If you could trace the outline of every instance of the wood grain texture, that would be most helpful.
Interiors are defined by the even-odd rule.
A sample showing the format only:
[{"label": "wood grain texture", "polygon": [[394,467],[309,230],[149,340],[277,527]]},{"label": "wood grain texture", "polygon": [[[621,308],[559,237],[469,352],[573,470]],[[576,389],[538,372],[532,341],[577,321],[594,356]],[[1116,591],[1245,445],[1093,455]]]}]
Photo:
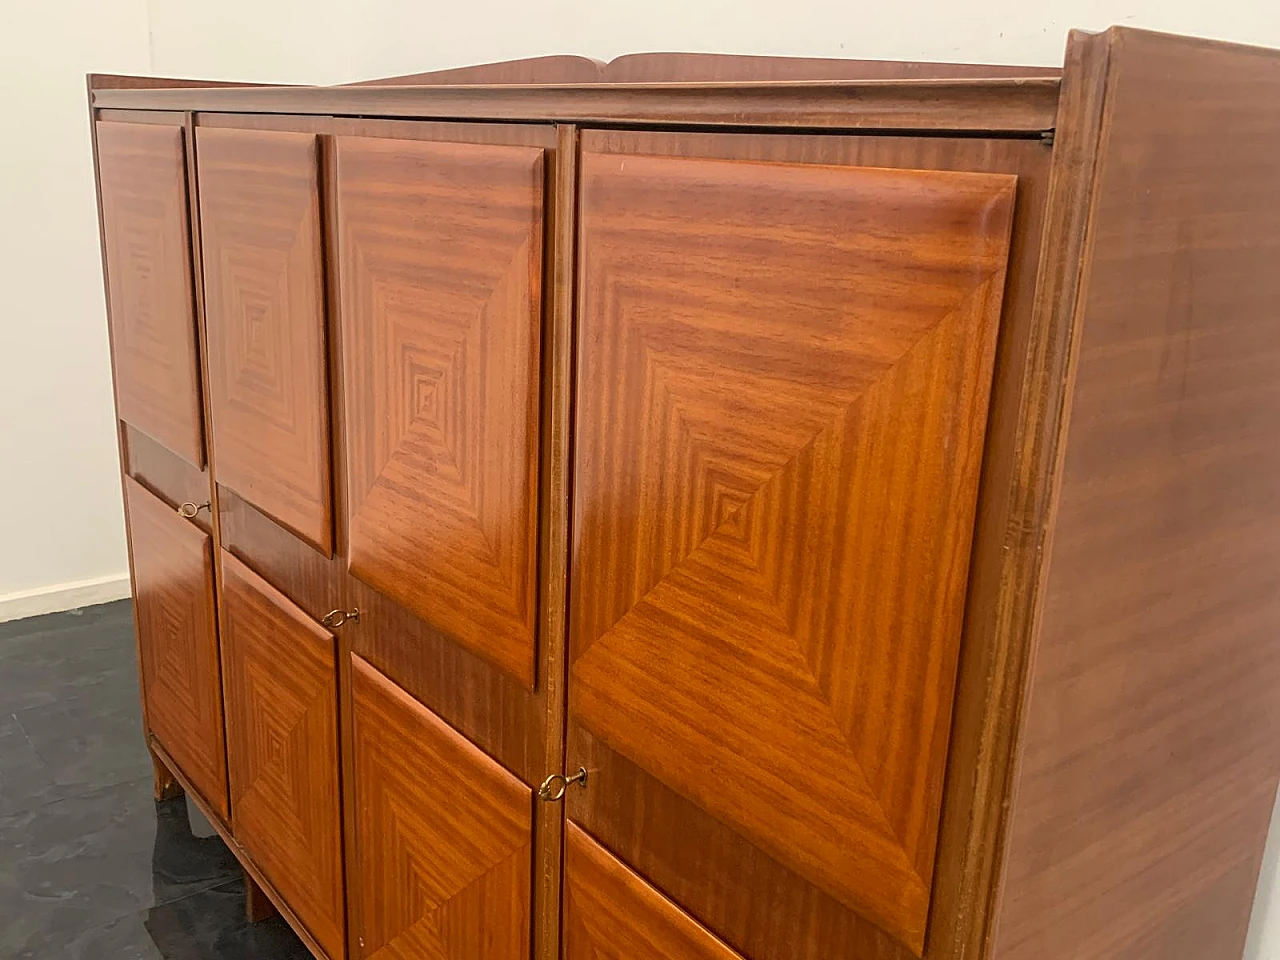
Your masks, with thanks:
[{"label": "wood grain texture", "polygon": [[[800,136],[779,134],[742,136],[685,132],[583,131],[585,151],[670,156],[688,155],[794,163],[1003,173],[1017,176],[1017,200],[996,365],[971,576],[983,583],[983,597],[971,597],[961,649],[960,676],[972,704],[959,703],[957,715],[983,718],[999,652],[990,618],[1012,529],[1005,503],[1017,479],[1005,446],[1017,435],[1019,407],[1025,394],[1024,364],[1029,342],[1050,150],[1041,143],[1011,139]],[[898,960],[913,954],[901,943],[759,850],[697,807],[592,739],[578,724],[571,725],[569,762],[589,766],[594,787],[581,796],[570,794],[570,810],[588,830],[723,939],[754,960]],[[953,732],[939,844],[948,852],[980,843],[971,811],[991,759],[987,729],[975,722]],[[967,875],[940,861],[935,873],[929,940],[939,928],[966,928],[977,904]],[[966,855],[950,853],[958,864],[967,862]]]},{"label": "wood grain texture", "polygon": [[[125,453],[123,461],[124,472],[136,480],[175,509],[186,501],[199,505],[210,502],[210,481],[207,469],[202,471],[131,425],[120,421]],[[209,533],[211,514],[209,510],[201,510],[191,522]]]},{"label": "wood grain texture", "polygon": [[178,109],[221,112],[361,115],[550,122],[822,128],[852,130],[952,131],[1036,135],[1053,126],[1060,82],[1055,77],[997,78],[713,83],[586,84],[374,86],[166,90],[102,90],[92,93],[95,107],[127,109]]},{"label": "wood grain texture", "polygon": [[1014,183],[1009,177],[589,154],[582,160],[582,257],[571,637],[571,712],[593,733],[837,898],[922,950],[985,414],[1008,249]]},{"label": "wood grain texture", "polygon": [[238,839],[329,955],[341,956],[345,936],[337,714],[337,675],[334,636],[225,551],[221,558],[221,627],[232,825]]},{"label": "wood grain texture", "polygon": [[736,960],[739,956],[710,934],[572,823],[566,830],[565,879],[565,960]]},{"label": "wood grain texture", "polygon": [[535,672],[537,440],[543,237],[543,154],[536,148],[339,137],[336,146],[343,339],[350,570],[355,576],[532,687]]},{"label": "wood grain texture", "polygon": [[1115,29],[1097,42],[1110,43],[1104,119],[1075,330],[1075,356],[1055,524],[1048,550],[994,955],[999,960],[1030,958],[1224,958],[1240,957],[1280,768],[1275,742],[1280,729],[1280,485],[1276,425],[1280,420],[1280,338],[1277,333],[1280,191],[1274,161],[1280,138],[1280,57],[1276,53]]},{"label": "wood grain texture", "polygon": [[1059,68],[978,64],[712,54],[704,53],[653,52],[623,55],[602,66],[601,79],[613,83],[856,80],[884,80],[1017,77],[1058,77],[1062,72]]},{"label": "wood grain texture", "polygon": [[[189,779],[174,765],[174,773],[189,800],[209,822],[246,873],[268,898],[316,960],[341,960],[327,954],[293,912],[288,903],[269,881],[246,850],[241,846],[224,817],[201,796]],[[150,743],[152,751],[167,765],[174,763],[166,751],[152,738]]]},{"label": "wood grain texture", "polygon": [[219,484],[233,489],[327,555],[332,549],[332,504],[317,143],[314,134],[199,129],[196,138],[206,323],[208,328],[211,431]]},{"label": "wood grain texture", "polygon": [[252,876],[247,869],[241,869],[245,893],[245,914],[249,923],[256,924],[280,915],[279,911],[263,889]]},{"label": "wood grain texture", "polygon": [[369,960],[523,960],[530,952],[531,791],[361,659],[353,656],[352,669],[356,881],[353,894],[358,900],[360,956]]},{"label": "wood grain texture", "polygon": [[201,399],[197,360],[183,128],[177,126],[97,121],[96,127],[104,252],[107,272],[118,415],[199,468],[204,465]]},{"label": "wood grain texture", "polygon": [[604,64],[594,59],[570,55],[549,55],[458,67],[420,73],[372,79],[354,83],[347,86],[389,86],[457,84],[526,84],[594,82],[600,80]]},{"label": "wood grain texture", "polygon": [[124,478],[132,542],[136,626],[140,648],[142,679],[150,731],[199,791],[223,817],[227,816],[227,777],[223,727],[223,711],[215,605],[211,537],[183,519],[129,477]]}]

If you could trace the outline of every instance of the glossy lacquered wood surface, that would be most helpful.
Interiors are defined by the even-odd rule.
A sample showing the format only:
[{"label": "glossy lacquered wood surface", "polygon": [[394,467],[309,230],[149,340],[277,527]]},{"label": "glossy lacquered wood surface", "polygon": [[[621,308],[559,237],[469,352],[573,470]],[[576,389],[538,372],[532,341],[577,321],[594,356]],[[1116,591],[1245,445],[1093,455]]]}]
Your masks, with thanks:
[{"label": "glossy lacquered wood surface", "polygon": [[582,161],[579,374],[570,658],[571,714],[600,738],[814,883],[921,951],[923,945],[971,532],[1013,204],[1013,180],[1002,176],[585,153]]},{"label": "glossy lacquered wood surface", "polygon": [[1280,177],[1280,54],[1120,29],[1083,42],[1105,45],[1105,116],[1089,204],[1088,246],[1083,264],[1057,511],[1047,561],[994,951],[995,960],[1235,958],[1241,955],[1280,767],[1280,483],[1280,335],[1275,318],[1280,296]]},{"label": "glossy lacquered wood surface", "polygon": [[223,736],[223,711],[214,590],[213,556],[210,536],[187,521],[129,477],[124,478],[132,546],[134,586],[143,693],[146,700],[149,732],[158,740],[201,794],[225,818],[228,814],[226,757]]},{"label": "glossy lacquered wood surface", "polygon": [[232,826],[237,838],[330,957],[341,957],[345,932],[342,866],[342,831],[338,754],[338,704],[336,650],[333,635],[225,551],[221,556],[221,631]]},{"label": "glossy lacquered wood surface", "polygon": [[196,137],[205,315],[209,347],[209,395],[212,414],[211,431],[219,484],[232,489],[326,554],[332,549],[332,505],[317,137],[303,133],[198,129]]},{"label": "glossy lacquered wood surface", "polygon": [[838,130],[885,130],[993,133],[1035,136],[1053,126],[1059,89],[1057,77],[1036,76],[1019,78],[934,78],[899,80],[862,80],[699,83],[616,83],[369,86],[179,90],[101,90],[92,92],[94,105],[100,108],[192,110],[218,112],[361,115],[594,124],[648,124],[674,126],[779,127]]},{"label": "glossy lacquered wood surface", "polygon": [[[120,423],[125,454],[122,463],[124,471],[175,509],[185,503],[193,503],[199,506],[210,502],[210,482],[207,470],[201,470],[128,423]],[[210,529],[211,509],[199,510],[192,521],[207,533]]]},{"label": "glossy lacquered wood surface", "polygon": [[199,468],[205,463],[188,220],[184,134],[182,126],[98,121],[96,127],[104,253],[107,274],[118,415]]},{"label": "glossy lacquered wood surface", "polygon": [[543,156],[539,148],[339,137],[336,144],[343,339],[350,570],[359,578],[532,687],[535,665],[535,591],[539,337],[541,322]]},{"label": "glossy lacquered wood surface", "polygon": [[360,957],[370,960],[416,960],[433,956],[448,960],[524,960],[530,951],[531,791],[359,657],[352,662],[355,831],[354,898]]},{"label": "glossy lacquered wood surface", "polygon": [[740,960],[738,956],[573,824],[566,829],[565,862],[565,907],[564,960]]}]

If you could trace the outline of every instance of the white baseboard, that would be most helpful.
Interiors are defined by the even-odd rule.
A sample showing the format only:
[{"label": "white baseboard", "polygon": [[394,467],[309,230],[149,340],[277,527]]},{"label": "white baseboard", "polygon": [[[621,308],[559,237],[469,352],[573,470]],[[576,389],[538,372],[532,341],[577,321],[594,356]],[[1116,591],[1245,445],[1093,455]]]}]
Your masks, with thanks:
[{"label": "white baseboard", "polygon": [[129,597],[131,593],[129,575],[125,572],[119,574],[66,583],[0,595],[0,622],[14,620],[108,602]]}]

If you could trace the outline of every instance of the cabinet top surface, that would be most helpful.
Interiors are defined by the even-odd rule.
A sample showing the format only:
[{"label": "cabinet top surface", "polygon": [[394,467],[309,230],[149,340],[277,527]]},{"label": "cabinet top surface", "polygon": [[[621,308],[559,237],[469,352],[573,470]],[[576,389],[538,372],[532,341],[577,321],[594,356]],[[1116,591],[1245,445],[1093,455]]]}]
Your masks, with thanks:
[{"label": "cabinet top surface", "polygon": [[88,81],[94,108],[371,116],[656,125],[838,129],[905,129],[1036,135],[1054,127],[1061,71],[1049,68],[680,54],[637,54],[604,64],[578,57],[544,57],[334,86],[279,86],[91,75]]}]

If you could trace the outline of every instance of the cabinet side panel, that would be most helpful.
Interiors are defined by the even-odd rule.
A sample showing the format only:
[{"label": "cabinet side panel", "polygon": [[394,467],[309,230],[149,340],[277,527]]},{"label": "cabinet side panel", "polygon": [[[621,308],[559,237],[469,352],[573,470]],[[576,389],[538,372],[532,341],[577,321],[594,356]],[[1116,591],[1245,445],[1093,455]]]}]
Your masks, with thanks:
[{"label": "cabinet side panel", "polygon": [[1076,325],[1077,357],[1053,540],[1047,549],[1040,620],[1009,839],[1003,906],[995,928],[993,955],[1001,960],[1072,958],[1228,958],[1240,955],[1280,767],[1280,491],[1280,376],[1280,335],[1275,306],[1280,300],[1280,183],[1274,158],[1280,143],[1280,57],[1266,52],[1127,30],[1113,30],[1100,159]]}]

